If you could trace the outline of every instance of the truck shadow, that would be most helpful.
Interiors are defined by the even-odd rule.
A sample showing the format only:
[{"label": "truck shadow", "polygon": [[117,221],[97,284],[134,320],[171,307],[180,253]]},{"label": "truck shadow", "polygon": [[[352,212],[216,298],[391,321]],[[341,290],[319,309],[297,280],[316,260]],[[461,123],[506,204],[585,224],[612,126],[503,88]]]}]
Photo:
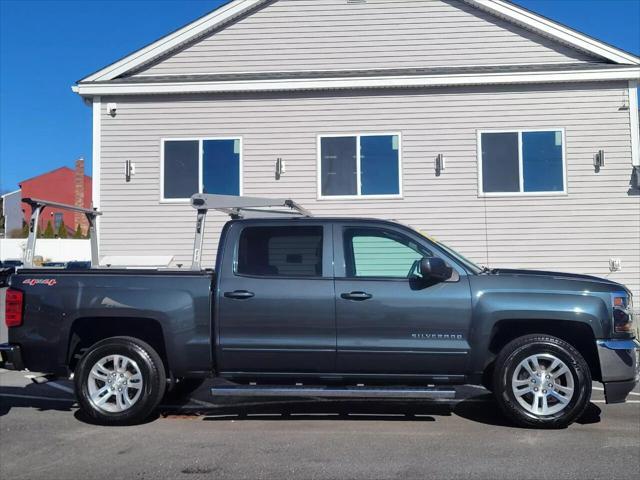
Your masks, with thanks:
[{"label": "truck shadow", "polygon": [[[321,421],[334,420],[357,421],[365,420],[435,422],[440,417],[448,417],[454,415],[475,422],[493,426],[516,428],[504,415],[490,393],[467,398],[456,402],[432,402],[421,400],[404,401],[400,400],[349,400],[327,399],[293,399],[289,398],[280,400],[271,398],[262,400],[258,398],[245,399],[246,402],[239,398],[226,405],[218,405],[189,411],[174,407],[161,409],[161,416],[171,418],[180,417],[186,414],[202,416],[204,421],[255,420],[285,421],[296,420],[308,420]],[[583,424],[599,423],[600,419],[601,409],[591,402],[585,413],[576,423]]]},{"label": "truck shadow", "polygon": [[41,411],[48,411],[53,410],[67,412],[71,412],[75,403],[75,399],[68,397],[57,397],[52,395],[48,392],[42,392],[42,385],[30,384],[24,387],[20,387],[4,386],[0,387],[0,417],[9,413],[12,408],[32,408]]},{"label": "truck shadow", "polygon": [[386,422],[402,421],[435,422],[441,417],[459,416],[472,421],[497,426],[508,427],[512,426],[502,414],[493,399],[481,397],[466,399],[454,404],[453,403],[413,400],[408,401],[396,400],[311,400],[307,399],[298,401],[290,399],[279,401],[273,399],[260,403],[251,398],[251,404],[220,407],[203,412],[205,421],[252,420],[271,420],[276,421],[299,420],[344,420],[348,421],[377,420]]},{"label": "truck shadow", "polygon": [[[497,403],[491,394],[486,394],[481,396],[470,398],[462,401],[455,406],[454,413],[460,417],[480,423],[498,426],[505,426],[517,428],[525,428],[515,426],[505,417]],[[593,403],[589,403],[585,412],[576,422],[582,425],[599,423],[601,419],[601,409]]]},{"label": "truck shadow", "polygon": [[[451,402],[444,402],[417,400],[355,400],[304,398],[297,399],[293,398],[274,399],[248,398],[220,399],[214,404],[211,397],[205,401],[190,397],[172,399],[171,405],[162,405],[157,414],[148,419],[144,423],[152,422],[159,417],[174,418],[199,416],[205,421],[256,420],[286,421],[297,420],[311,420],[318,421],[337,420],[350,421],[375,420],[389,422],[400,421],[435,422],[440,417],[458,416],[474,422],[494,426],[516,428],[502,413],[498,405],[490,394],[486,393]],[[12,408],[31,408],[41,411],[54,411],[74,412],[75,418],[82,422],[92,424],[93,420],[76,409],[76,400],[69,395],[34,383],[23,387],[0,386],[0,417],[9,413]],[[589,424],[600,422],[601,409],[591,402],[585,413],[576,423]]]}]

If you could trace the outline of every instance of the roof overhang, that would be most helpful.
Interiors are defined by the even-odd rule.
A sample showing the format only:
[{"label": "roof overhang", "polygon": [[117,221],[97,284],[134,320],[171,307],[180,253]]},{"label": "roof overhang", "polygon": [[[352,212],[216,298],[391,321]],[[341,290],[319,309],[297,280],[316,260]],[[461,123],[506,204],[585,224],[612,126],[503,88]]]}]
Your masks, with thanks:
[{"label": "roof overhang", "polygon": [[552,83],[629,80],[640,80],[640,66],[619,66],[607,69],[586,67],[583,69],[552,70],[479,73],[458,73],[415,75],[384,75],[342,76],[315,78],[297,77],[293,78],[281,77],[271,79],[251,80],[236,79],[232,80],[205,80],[146,82],[138,80],[129,82],[125,79],[117,82],[91,83],[82,83],[73,87],[74,91],[82,96],[161,94],[224,93],[245,92],[266,92],[320,90],[385,88],[413,88],[426,87]]},{"label": "roof overhang", "polygon": [[618,64],[640,65],[640,58],[629,53],[574,30],[505,0],[462,0],[468,4],[507,20],[547,37],[586,52]]},{"label": "roof overhang", "polygon": [[125,73],[135,69],[168,52],[206,33],[227,23],[266,2],[268,0],[233,0],[210,13],[146,46],[106,67],[84,78],[78,82],[104,81],[113,79]]},{"label": "roof overhang", "polygon": [[21,193],[21,189],[17,189],[17,190],[12,191],[4,193],[5,194],[0,195],[1,198],[5,198],[16,194]]}]

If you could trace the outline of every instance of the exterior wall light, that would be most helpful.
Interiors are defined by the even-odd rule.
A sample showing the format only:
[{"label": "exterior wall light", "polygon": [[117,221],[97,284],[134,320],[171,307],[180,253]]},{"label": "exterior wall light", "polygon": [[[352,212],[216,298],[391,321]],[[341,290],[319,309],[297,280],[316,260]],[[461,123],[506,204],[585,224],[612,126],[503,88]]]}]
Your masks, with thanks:
[{"label": "exterior wall light", "polygon": [[282,158],[277,158],[276,162],[275,171],[275,177],[277,181],[281,178],[282,174],[286,173],[286,165]]},{"label": "exterior wall light", "polygon": [[445,170],[446,166],[446,159],[443,154],[438,154],[435,160],[435,173],[437,177],[441,175],[441,173]]},{"label": "exterior wall light", "polygon": [[125,163],[125,180],[126,182],[130,182],[133,175],[135,175],[135,163],[131,162],[130,160],[126,160]]},{"label": "exterior wall light", "polygon": [[601,168],[605,166],[605,151],[603,150],[599,150],[594,156],[593,164],[594,166],[595,172],[597,173],[599,172]]}]

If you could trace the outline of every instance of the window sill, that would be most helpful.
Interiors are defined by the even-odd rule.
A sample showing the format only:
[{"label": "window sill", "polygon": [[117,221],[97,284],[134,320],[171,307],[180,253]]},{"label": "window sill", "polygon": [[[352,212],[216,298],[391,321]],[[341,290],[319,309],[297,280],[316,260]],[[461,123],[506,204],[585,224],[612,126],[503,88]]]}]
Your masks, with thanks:
[{"label": "window sill", "polygon": [[345,200],[357,200],[361,201],[374,200],[402,200],[404,197],[400,194],[395,194],[391,195],[352,195],[330,196],[321,196],[317,197],[317,201],[329,201],[334,200],[338,201]]},{"label": "window sill", "polygon": [[159,204],[164,205],[190,205],[191,201],[192,200],[188,198],[186,199],[160,199]]},{"label": "window sill", "polygon": [[477,198],[499,198],[506,197],[510,198],[517,197],[568,197],[568,192],[553,192],[516,192],[494,193],[479,193]]}]

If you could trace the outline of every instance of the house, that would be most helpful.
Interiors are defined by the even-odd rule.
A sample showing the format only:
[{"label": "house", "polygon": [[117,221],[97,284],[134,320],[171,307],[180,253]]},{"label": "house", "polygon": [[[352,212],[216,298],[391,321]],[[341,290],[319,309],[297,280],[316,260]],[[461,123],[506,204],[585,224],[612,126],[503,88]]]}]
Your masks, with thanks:
[{"label": "house", "polygon": [[[508,267],[515,266],[593,274],[624,282],[640,295],[640,198],[633,174],[640,166],[637,99],[640,58],[503,0],[236,0],[77,82],[73,88],[93,109],[93,203],[105,213],[99,220],[100,254],[174,255],[176,263],[189,264],[193,242],[195,214],[187,199],[196,192],[254,196],[291,197],[316,214],[357,215],[396,219],[422,229],[480,264]],[[226,216],[209,216],[204,262],[213,265],[217,238]]]},{"label": "house", "polygon": [[[20,198],[37,198],[87,208],[91,208],[92,196],[92,178],[84,174],[84,158],[76,160],[74,169],[64,166],[43,174],[30,178],[19,183]],[[50,221],[56,235],[62,223],[66,226],[69,235],[74,233],[79,224],[85,236],[88,230],[87,218],[82,214],[51,207],[45,210],[39,221],[39,231],[43,232]],[[31,208],[21,203],[21,213],[20,226],[23,220],[28,223],[31,215]]]},{"label": "house", "polygon": [[1,204],[2,210],[1,214],[4,220],[3,230],[0,234],[0,238],[4,237],[8,238],[21,234],[23,226],[21,204],[21,190],[15,190],[17,191],[7,192],[0,197],[2,200]]}]

